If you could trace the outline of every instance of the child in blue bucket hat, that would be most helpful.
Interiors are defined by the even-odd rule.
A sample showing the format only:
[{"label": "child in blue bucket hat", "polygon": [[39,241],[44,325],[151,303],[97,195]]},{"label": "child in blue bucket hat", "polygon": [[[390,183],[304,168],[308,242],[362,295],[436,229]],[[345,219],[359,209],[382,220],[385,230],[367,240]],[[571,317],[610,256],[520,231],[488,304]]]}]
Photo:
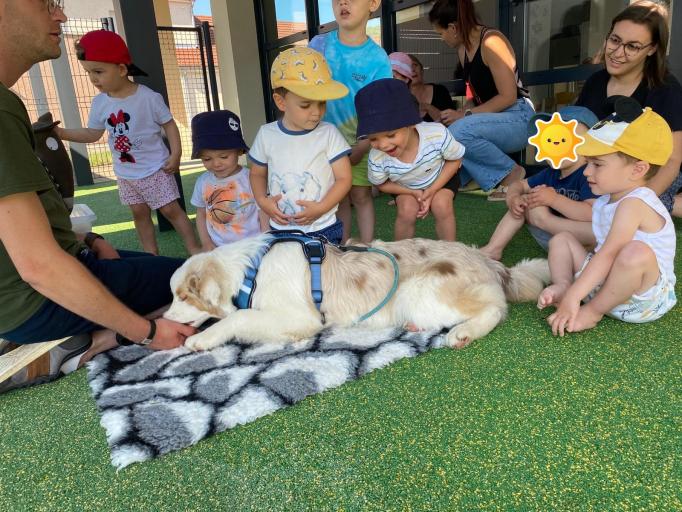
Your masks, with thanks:
[{"label": "child in blue bucket hat", "polygon": [[458,172],[465,150],[442,124],[422,122],[416,101],[403,81],[391,78],[378,80],[362,88],[355,97],[355,105],[358,116],[357,139],[369,139],[371,147],[368,162],[368,179],[381,191],[395,196],[397,209],[394,231],[395,241],[414,237],[416,220],[425,217],[431,212],[435,218],[436,232],[440,240],[455,241],[456,225],[453,201],[459,186]]},{"label": "child in blue bucket hat", "polygon": [[249,170],[238,163],[239,157],[249,149],[243,139],[239,117],[231,111],[221,110],[201,113],[192,118],[192,158],[200,158],[207,171],[197,179],[190,203],[197,208],[196,221],[203,251],[209,251],[219,246],[260,233],[259,212],[250,184]]}]

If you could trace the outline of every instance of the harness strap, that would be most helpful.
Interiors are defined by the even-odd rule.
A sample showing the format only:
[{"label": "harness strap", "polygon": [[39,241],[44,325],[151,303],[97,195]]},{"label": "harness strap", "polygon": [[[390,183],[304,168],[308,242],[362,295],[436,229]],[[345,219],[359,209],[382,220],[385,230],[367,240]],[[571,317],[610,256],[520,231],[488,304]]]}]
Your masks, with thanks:
[{"label": "harness strap", "polygon": [[325,256],[325,250],[324,243],[321,239],[310,236],[298,230],[269,232],[273,238],[269,240],[268,245],[264,246],[263,250],[254,256],[251,266],[246,268],[244,278],[237,296],[233,298],[234,305],[239,309],[247,309],[251,307],[252,298],[256,287],[256,275],[262,259],[274,244],[281,242],[296,242],[300,244],[309,264],[311,276],[311,295],[317,309],[320,310],[323,297],[321,278],[321,265]]}]

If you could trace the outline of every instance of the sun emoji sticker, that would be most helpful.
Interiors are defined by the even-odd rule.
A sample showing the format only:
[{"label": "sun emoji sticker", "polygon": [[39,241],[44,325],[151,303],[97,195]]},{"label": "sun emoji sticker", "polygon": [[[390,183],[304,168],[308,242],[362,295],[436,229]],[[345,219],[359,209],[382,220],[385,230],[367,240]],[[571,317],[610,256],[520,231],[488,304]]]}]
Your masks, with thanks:
[{"label": "sun emoji sticker", "polygon": [[570,162],[576,162],[578,158],[576,151],[577,147],[584,143],[585,139],[576,133],[576,128],[579,121],[574,120],[564,121],[559,113],[555,112],[548,123],[537,118],[535,124],[538,132],[527,141],[537,149],[536,161],[541,162],[545,160],[549,161],[551,165],[554,169],[558,169],[566,159]]}]

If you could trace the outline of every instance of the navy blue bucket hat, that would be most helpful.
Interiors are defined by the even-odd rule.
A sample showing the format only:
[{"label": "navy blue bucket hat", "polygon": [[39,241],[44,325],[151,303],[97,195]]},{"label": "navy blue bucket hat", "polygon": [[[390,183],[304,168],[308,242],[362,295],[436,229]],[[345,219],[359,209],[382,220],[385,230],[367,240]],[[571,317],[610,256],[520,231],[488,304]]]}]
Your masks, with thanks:
[{"label": "navy blue bucket hat", "polygon": [[355,105],[358,118],[358,122],[356,135],[358,140],[366,138],[372,134],[412,126],[422,122],[419,112],[417,100],[411,93],[407,85],[401,81],[390,77],[372,82],[358,91],[355,98]]},{"label": "navy blue bucket hat", "polygon": [[[575,120],[589,128],[595,125],[599,120],[595,114],[588,108],[580,106],[568,106],[561,108],[558,112],[564,121]],[[528,124],[528,136],[531,137],[535,135],[538,131],[535,122],[539,120],[546,122],[550,121],[553,113],[546,113],[542,112],[535,115],[531,118]]]},{"label": "navy blue bucket hat", "polygon": [[191,120],[192,140],[193,145],[191,158],[198,158],[201,150],[217,150],[240,149],[246,151],[249,149],[243,139],[239,117],[231,111],[225,110],[211,111],[198,114]]}]

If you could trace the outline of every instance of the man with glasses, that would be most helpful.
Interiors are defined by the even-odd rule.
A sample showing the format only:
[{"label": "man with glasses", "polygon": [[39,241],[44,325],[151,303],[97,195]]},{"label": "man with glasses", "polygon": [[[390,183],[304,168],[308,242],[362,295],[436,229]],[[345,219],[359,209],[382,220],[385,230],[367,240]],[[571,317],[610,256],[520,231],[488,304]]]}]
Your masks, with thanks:
[{"label": "man with glasses", "polygon": [[[186,337],[194,333],[194,328],[164,319],[148,320],[143,317],[171,301],[169,278],[183,260],[143,255],[133,258],[99,259],[94,242],[91,249],[78,240],[71,229],[68,210],[43,167],[34,154],[34,141],[26,108],[18,97],[8,89],[32,66],[44,60],[58,58],[61,53],[62,24],[66,22],[63,0],[0,0],[0,162],[0,338],[20,344],[51,340],[73,335],[92,333],[92,341],[67,341],[48,354],[47,366],[41,365],[44,374],[27,370],[10,384],[14,387],[52,378],[75,369],[98,353],[116,345],[115,333],[154,349],[170,349],[182,345]],[[0,385],[0,391],[9,389],[6,383]]]}]

